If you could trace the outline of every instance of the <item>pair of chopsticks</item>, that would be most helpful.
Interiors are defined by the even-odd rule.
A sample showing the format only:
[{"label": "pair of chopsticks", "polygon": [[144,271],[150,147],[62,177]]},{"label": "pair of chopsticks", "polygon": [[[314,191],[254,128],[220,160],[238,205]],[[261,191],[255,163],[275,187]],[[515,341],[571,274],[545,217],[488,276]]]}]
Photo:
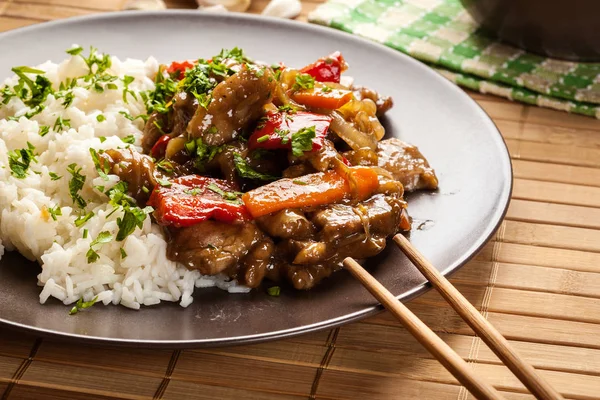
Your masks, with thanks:
[{"label": "pair of chopsticks", "polygon": [[[445,277],[400,233],[392,239],[431,284],[474,331],[538,400],[560,400],[564,398],[529,364],[518,354],[510,344]],[[473,369],[450,347],[402,303],[395,298],[391,293],[352,258],[346,258],[343,264],[369,291],[384,306],[394,315],[415,338],[468,390],[478,399],[500,399],[504,398],[495,388],[475,374]]]}]

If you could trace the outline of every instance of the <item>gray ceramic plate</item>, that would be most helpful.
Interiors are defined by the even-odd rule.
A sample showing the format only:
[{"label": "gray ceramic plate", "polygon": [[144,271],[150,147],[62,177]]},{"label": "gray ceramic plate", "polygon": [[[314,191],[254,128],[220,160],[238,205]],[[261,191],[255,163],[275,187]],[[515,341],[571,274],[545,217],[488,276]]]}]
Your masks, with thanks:
[{"label": "gray ceramic plate", "polygon": [[[395,106],[385,119],[388,134],[418,145],[437,171],[441,183],[439,192],[418,194],[409,197],[409,211],[418,224],[427,221],[424,229],[412,231],[411,240],[445,275],[451,273],[473,256],[493,234],[506,211],[511,191],[511,165],[504,142],[491,120],[466,94],[424,65],[390,49],[338,31],[306,24],[240,15],[203,15],[197,12],[172,11],[155,13],[114,13],[43,24],[6,33],[0,36],[0,79],[8,76],[11,66],[34,65],[49,59],[58,62],[65,58],[64,50],[74,43],[85,46],[93,45],[102,51],[122,57],[145,58],[152,55],[163,62],[211,56],[222,48],[241,47],[254,58],[271,62],[285,61],[287,65],[300,66],[336,50],[341,50],[352,68],[348,72],[360,83],[394,97]],[[71,317],[67,307],[56,301],[43,306],[38,303],[39,288],[35,285],[38,267],[15,253],[5,255],[0,262],[0,322],[37,333],[122,344],[157,346],[210,346],[252,342],[285,337],[338,325],[363,318],[380,310],[373,298],[343,270],[310,292],[283,291],[280,297],[270,297],[260,290],[244,295],[234,295],[214,289],[197,291],[194,303],[186,310],[172,303],[133,311],[120,307],[98,307]],[[366,264],[374,276],[404,301],[425,291],[424,279],[399,251],[391,245],[382,254]]]}]

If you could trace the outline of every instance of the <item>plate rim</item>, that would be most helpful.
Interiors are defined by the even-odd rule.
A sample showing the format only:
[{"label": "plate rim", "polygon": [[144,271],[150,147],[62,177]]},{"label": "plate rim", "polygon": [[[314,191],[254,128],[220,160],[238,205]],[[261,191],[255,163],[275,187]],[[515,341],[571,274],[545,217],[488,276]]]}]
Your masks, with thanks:
[{"label": "plate rim", "polygon": [[[374,46],[381,51],[387,52],[424,71],[433,80],[449,88],[458,96],[475,107],[482,121],[492,130],[503,159],[503,172],[507,179],[503,184],[498,203],[499,207],[493,213],[484,231],[467,251],[440,273],[446,277],[451,276],[479,253],[492,238],[503,222],[511,202],[514,180],[512,164],[506,141],[495,123],[482,107],[462,89],[442,76],[424,63],[401,52],[369,39],[343,31],[318,24],[245,13],[203,13],[196,10],[169,9],[158,11],[116,11],[78,16],[39,23],[0,33],[0,41],[9,40],[11,36],[38,30],[50,29],[56,26],[76,24],[90,20],[108,20],[164,16],[168,14],[176,19],[178,15],[203,19],[217,19],[233,21],[247,21],[263,23],[268,25],[291,26],[305,30],[321,32],[326,35],[355,40],[366,46]],[[106,344],[114,346],[175,349],[180,348],[207,347],[218,347],[251,344],[283,339],[337,327],[364,319],[384,311],[384,307],[379,302],[353,313],[303,326],[263,333],[223,338],[168,340],[131,339],[84,335],[31,326],[0,318],[0,325],[18,331],[26,332],[63,341],[67,340],[91,344]],[[429,283],[425,282],[395,297],[400,301],[406,302],[427,292],[432,288]]]}]

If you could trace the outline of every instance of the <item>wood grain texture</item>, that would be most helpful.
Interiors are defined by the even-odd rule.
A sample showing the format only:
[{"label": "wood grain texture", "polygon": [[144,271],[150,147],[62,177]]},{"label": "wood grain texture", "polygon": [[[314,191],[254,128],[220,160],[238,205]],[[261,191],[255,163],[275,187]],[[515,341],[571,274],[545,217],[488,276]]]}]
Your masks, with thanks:
[{"label": "wood grain texture", "polygon": [[[600,122],[594,119],[513,103],[497,97],[468,92],[493,118],[509,145],[515,174],[515,191],[506,219],[495,239],[450,279],[462,292],[533,366],[541,370],[569,399],[600,399],[600,240]],[[36,348],[36,337],[5,331],[0,332],[0,399],[72,400],[145,399],[257,399],[278,400],[315,399],[450,400],[473,399],[389,313],[382,313],[365,321],[280,342],[210,350],[185,350],[174,357],[175,352],[74,345],[45,340]],[[481,375],[497,386],[508,400],[534,399],[439,295],[431,291],[407,305]],[[121,9],[126,0],[0,0],[0,32],[48,20]],[[169,8],[196,8],[196,0],[166,0]],[[306,20],[308,13],[322,1],[304,1],[300,20]],[[250,12],[260,12],[269,1],[254,0]]]}]

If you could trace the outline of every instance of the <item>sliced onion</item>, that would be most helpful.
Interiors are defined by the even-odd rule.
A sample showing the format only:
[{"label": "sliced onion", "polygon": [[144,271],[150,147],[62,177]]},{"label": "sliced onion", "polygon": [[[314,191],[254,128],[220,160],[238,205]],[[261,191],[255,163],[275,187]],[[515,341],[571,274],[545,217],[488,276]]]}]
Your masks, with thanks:
[{"label": "sliced onion", "polygon": [[349,145],[352,149],[357,150],[365,147],[375,151],[377,147],[377,142],[376,138],[359,131],[343,118],[338,112],[334,111],[330,115],[332,118],[330,129]]}]

